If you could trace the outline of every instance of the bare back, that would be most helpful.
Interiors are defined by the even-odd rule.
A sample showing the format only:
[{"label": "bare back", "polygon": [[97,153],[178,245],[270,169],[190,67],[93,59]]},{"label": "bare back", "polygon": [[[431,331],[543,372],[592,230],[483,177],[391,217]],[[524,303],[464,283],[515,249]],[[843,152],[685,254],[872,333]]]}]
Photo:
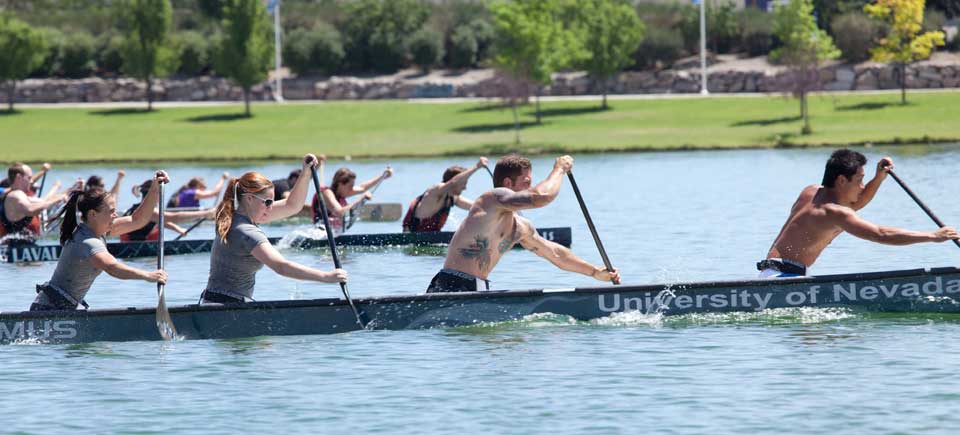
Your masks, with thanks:
[{"label": "bare back", "polygon": [[836,208],[848,208],[834,203],[822,186],[808,186],[801,193],[794,205],[788,218],[767,254],[767,258],[781,258],[796,261],[808,266],[812,265],[823,251],[843,230],[836,218]]},{"label": "bare back", "polygon": [[493,190],[482,195],[475,201],[468,214],[456,232],[450,244],[444,267],[467,273],[485,279],[497,264],[502,256],[521,240],[535,231],[530,223],[511,210],[499,207]]}]

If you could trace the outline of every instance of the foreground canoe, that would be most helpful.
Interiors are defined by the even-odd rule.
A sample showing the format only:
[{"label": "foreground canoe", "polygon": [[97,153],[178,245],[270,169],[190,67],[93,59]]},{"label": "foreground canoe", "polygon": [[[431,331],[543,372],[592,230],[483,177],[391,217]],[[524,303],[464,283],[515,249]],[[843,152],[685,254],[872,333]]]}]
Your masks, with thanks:
[{"label": "foreground canoe", "polygon": [[[432,232],[430,233],[397,233],[340,235],[335,239],[338,246],[416,246],[449,244],[454,232]],[[15,244],[13,245],[0,245],[0,262],[18,263],[27,262],[58,261],[62,246],[52,244]],[[108,251],[118,258],[152,257],[157,255],[157,241],[143,241],[141,242],[111,242],[107,244]],[[165,242],[165,255],[178,255],[211,252],[213,240],[180,240]],[[537,230],[544,238],[568,247],[572,244],[572,230],[568,226],[559,228],[543,228]],[[290,240],[290,247],[304,249],[327,248],[327,240],[302,237]],[[282,238],[269,238],[271,244],[277,244]]]},{"label": "foreground canoe", "polygon": [[[462,326],[516,320],[532,314],[547,313],[569,316],[578,320],[590,320],[625,311],[658,312],[667,315],[709,312],[760,311],[765,309],[799,307],[848,307],[876,311],[938,313],[960,313],[960,268],[944,268],[780,279],[635,286],[610,286],[581,288],[426,294],[354,299],[370,329],[396,330]],[[359,330],[354,315],[346,301],[339,299],[315,299],[259,302],[223,305],[194,305],[170,307],[169,311],[178,332],[185,339],[215,339],[278,335],[329,334]],[[82,343],[87,342],[161,340],[156,326],[154,307],[98,310],[0,314],[0,342]]]}]

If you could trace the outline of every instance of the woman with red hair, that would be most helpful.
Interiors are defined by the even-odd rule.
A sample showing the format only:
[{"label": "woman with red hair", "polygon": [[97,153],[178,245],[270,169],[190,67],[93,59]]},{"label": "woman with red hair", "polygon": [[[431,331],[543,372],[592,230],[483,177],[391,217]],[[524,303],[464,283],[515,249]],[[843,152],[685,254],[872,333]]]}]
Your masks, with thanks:
[{"label": "woman with red hair", "polygon": [[[273,184],[269,179],[257,172],[249,172],[238,178],[228,180],[223,198],[217,208],[216,217],[216,233],[210,259],[210,272],[207,285],[201,296],[201,303],[241,303],[252,301],[256,273],[265,265],[280,275],[295,279],[331,283],[346,282],[347,273],[341,269],[322,271],[287,260],[271,244],[259,225],[294,215],[301,211],[309,187],[310,177],[303,176],[298,179],[286,199],[275,201]],[[317,166],[318,160],[313,154],[306,154],[302,170],[306,174]]]}]

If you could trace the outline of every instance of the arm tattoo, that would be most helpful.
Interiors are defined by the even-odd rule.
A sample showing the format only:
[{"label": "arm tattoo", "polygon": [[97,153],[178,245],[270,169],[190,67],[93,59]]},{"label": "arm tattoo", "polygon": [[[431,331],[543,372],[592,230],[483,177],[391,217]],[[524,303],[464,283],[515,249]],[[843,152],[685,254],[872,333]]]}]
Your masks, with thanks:
[{"label": "arm tattoo", "polygon": [[498,248],[500,254],[503,254],[510,250],[514,244],[514,242],[510,239],[505,238],[499,243]]},{"label": "arm tattoo", "polygon": [[467,258],[476,259],[479,265],[480,270],[486,270],[491,261],[491,255],[489,251],[489,242],[487,238],[478,235],[475,239],[474,243],[468,247],[459,249],[460,254]]},{"label": "arm tattoo", "polygon": [[534,204],[533,196],[531,192],[527,190],[517,192],[499,191],[499,190],[495,193],[495,197],[500,204],[508,206],[526,206]]}]

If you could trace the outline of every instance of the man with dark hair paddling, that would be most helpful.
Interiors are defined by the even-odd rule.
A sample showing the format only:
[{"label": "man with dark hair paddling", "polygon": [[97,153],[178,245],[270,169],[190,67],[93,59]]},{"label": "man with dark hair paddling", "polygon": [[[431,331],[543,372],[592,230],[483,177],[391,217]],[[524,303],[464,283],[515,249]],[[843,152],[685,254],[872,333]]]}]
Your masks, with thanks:
[{"label": "man with dark hair paddling", "polygon": [[466,189],[469,178],[479,169],[487,166],[488,161],[486,157],[481,157],[475,165],[469,169],[458,166],[451,166],[444,172],[441,183],[436,184],[412,201],[403,220],[403,232],[434,232],[441,231],[447,219],[450,210],[454,205],[468,211],[474,203],[460,194]]},{"label": "man with dark hair paddling", "polygon": [[531,187],[532,164],[529,160],[518,155],[508,155],[499,160],[494,171],[494,188],[478,197],[451,241],[443,268],[433,279],[426,292],[456,292],[489,290],[488,276],[503,255],[517,243],[549,261],[560,269],[583,274],[601,281],[620,281],[620,273],[615,269],[609,272],[604,266],[595,266],[577,257],[569,249],[541,237],[530,221],[518,215],[519,210],[541,208],[552,202],[557,196],[565,174],[573,168],[573,159],[569,156],[563,156],[557,159],[553,169],[546,179],[537,185]]},{"label": "man with dark hair paddling", "polygon": [[893,160],[886,156],[877,163],[875,177],[864,186],[864,167],[868,161],[863,154],[846,149],[834,151],[826,165],[822,185],[811,185],[804,189],[792,207],[790,214],[764,260],[756,264],[762,278],[804,276],[823,250],[842,232],[847,232],[859,238],[888,245],[904,245],[926,242],[941,242],[960,238],[960,234],[952,227],[944,227],[932,232],[921,232],[877,225],[861,218],[856,212],[866,206],[874,197],[881,184],[893,168]]}]

